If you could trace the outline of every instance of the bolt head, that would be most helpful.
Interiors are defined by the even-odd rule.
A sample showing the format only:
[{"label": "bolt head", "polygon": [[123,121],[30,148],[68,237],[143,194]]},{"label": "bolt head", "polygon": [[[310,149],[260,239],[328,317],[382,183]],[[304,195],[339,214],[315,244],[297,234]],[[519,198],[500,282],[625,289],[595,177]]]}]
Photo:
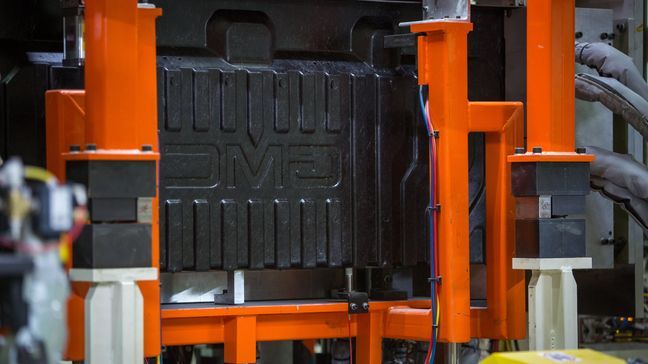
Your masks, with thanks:
[{"label": "bolt head", "polygon": [[369,308],[369,304],[366,302],[365,301],[362,305],[363,310],[367,311]]},{"label": "bolt head", "polygon": [[86,146],[86,151],[96,151],[97,149],[97,145],[93,143],[88,143]]},{"label": "bolt head", "polygon": [[356,311],[358,309],[358,305],[356,303],[352,303],[350,304],[350,308],[352,311]]}]

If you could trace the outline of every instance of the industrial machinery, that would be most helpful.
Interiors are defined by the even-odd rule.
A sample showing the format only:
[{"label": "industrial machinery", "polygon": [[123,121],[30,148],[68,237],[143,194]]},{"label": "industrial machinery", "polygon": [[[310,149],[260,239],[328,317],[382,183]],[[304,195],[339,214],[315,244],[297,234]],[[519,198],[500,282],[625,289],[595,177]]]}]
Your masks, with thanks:
[{"label": "industrial machinery", "polygon": [[0,359],[4,363],[52,363],[62,356],[66,342],[65,338],[66,308],[69,286],[60,257],[65,255],[80,233],[85,222],[85,189],[80,185],[60,184],[54,176],[42,168],[24,165],[19,159],[10,159],[0,166],[0,293],[0,325],[5,328]]},{"label": "industrial machinery", "polygon": [[[259,363],[385,363],[476,362],[482,353],[526,348],[551,352],[543,359],[598,355],[570,350],[618,337],[608,330],[597,336],[601,315],[637,319],[644,317],[644,234],[648,225],[648,172],[642,163],[644,139],[648,134],[648,88],[641,76],[643,36],[643,1],[606,2],[563,0],[320,0],[50,0],[0,3],[0,153],[4,158],[15,156],[68,184],[50,186],[69,194],[67,209],[55,218],[71,222],[39,240],[68,232],[69,260],[64,269],[50,261],[51,281],[40,281],[68,310],[67,320],[51,341],[39,331],[29,333],[46,344],[49,360],[63,359],[93,363],[189,362]],[[0,238],[7,230],[12,244],[26,240],[15,234],[13,209],[5,207],[2,172],[23,168],[11,158],[0,172]],[[0,288],[17,287],[40,266],[26,261],[23,271],[0,277]],[[15,311],[6,311],[2,303],[0,326],[16,334],[26,323],[14,324]],[[493,363],[528,357],[508,354],[490,357]],[[25,226],[41,232],[43,212]],[[630,336],[640,342],[644,332],[637,322]],[[42,211],[50,200],[42,195],[34,205]],[[43,320],[40,312],[20,312],[31,320]],[[10,259],[25,257],[12,246]],[[0,260],[0,273],[14,266]],[[601,301],[600,289],[615,291]]]}]

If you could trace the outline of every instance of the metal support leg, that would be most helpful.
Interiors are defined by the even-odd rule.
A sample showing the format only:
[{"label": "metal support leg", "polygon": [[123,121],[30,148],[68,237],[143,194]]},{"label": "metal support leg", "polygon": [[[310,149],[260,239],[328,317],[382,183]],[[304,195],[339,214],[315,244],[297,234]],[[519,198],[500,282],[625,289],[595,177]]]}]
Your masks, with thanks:
[{"label": "metal support leg", "polygon": [[459,363],[458,359],[459,353],[458,354],[459,346],[455,343],[448,343],[445,345],[446,349],[446,358],[445,362],[448,364],[457,364]]},{"label": "metal support leg", "polygon": [[358,327],[357,331],[356,342],[357,347],[356,354],[356,359],[354,362],[365,364],[378,364],[382,363],[382,343],[383,321],[383,314],[379,311],[370,311],[369,313],[356,315]]},{"label": "metal support leg", "polygon": [[85,323],[85,358],[90,363],[134,363],[141,362],[143,357],[143,301],[142,296],[135,282],[114,282],[93,284],[87,296],[85,303],[86,318]]},{"label": "metal support leg", "polygon": [[230,364],[256,363],[256,316],[237,316],[229,319],[225,322],[224,362]]},{"label": "metal support leg", "polygon": [[582,269],[591,268],[591,258],[528,259],[516,258],[513,263],[514,269],[527,269],[532,270],[532,276],[528,287],[529,321],[529,346],[531,350],[578,349],[577,315],[577,286],[571,269]]},{"label": "metal support leg", "polygon": [[143,301],[142,295],[137,284],[138,280],[157,280],[157,268],[132,268],[130,269],[72,269],[70,275],[73,280],[93,283],[85,299],[85,361],[90,364],[131,363],[141,363],[144,358]]}]

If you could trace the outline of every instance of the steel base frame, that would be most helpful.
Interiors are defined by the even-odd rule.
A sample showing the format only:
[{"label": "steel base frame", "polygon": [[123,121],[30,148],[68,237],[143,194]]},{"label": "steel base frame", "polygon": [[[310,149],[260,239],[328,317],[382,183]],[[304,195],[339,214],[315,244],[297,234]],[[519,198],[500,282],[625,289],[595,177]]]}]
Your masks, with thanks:
[{"label": "steel base frame", "polygon": [[225,363],[253,363],[256,359],[256,341],[305,340],[356,337],[356,363],[382,363],[382,338],[398,338],[422,341],[429,341],[431,332],[430,301],[421,299],[404,301],[371,301],[368,314],[349,315],[347,301],[288,301],[257,303],[240,306],[218,306],[199,304],[174,305],[170,308],[162,308],[162,345],[169,346],[224,343]]}]

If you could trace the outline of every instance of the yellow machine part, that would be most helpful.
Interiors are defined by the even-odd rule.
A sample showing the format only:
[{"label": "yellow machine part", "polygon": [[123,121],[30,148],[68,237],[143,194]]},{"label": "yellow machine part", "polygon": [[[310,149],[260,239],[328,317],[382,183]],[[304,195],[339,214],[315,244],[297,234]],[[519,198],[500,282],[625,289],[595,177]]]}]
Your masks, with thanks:
[{"label": "yellow machine part", "polygon": [[592,364],[594,363],[617,364],[624,364],[626,361],[589,349],[582,349],[578,350],[535,351],[523,352],[511,352],[497,353],[490,356],[481,363],[485,364],[544,364],[567,363]]}]

